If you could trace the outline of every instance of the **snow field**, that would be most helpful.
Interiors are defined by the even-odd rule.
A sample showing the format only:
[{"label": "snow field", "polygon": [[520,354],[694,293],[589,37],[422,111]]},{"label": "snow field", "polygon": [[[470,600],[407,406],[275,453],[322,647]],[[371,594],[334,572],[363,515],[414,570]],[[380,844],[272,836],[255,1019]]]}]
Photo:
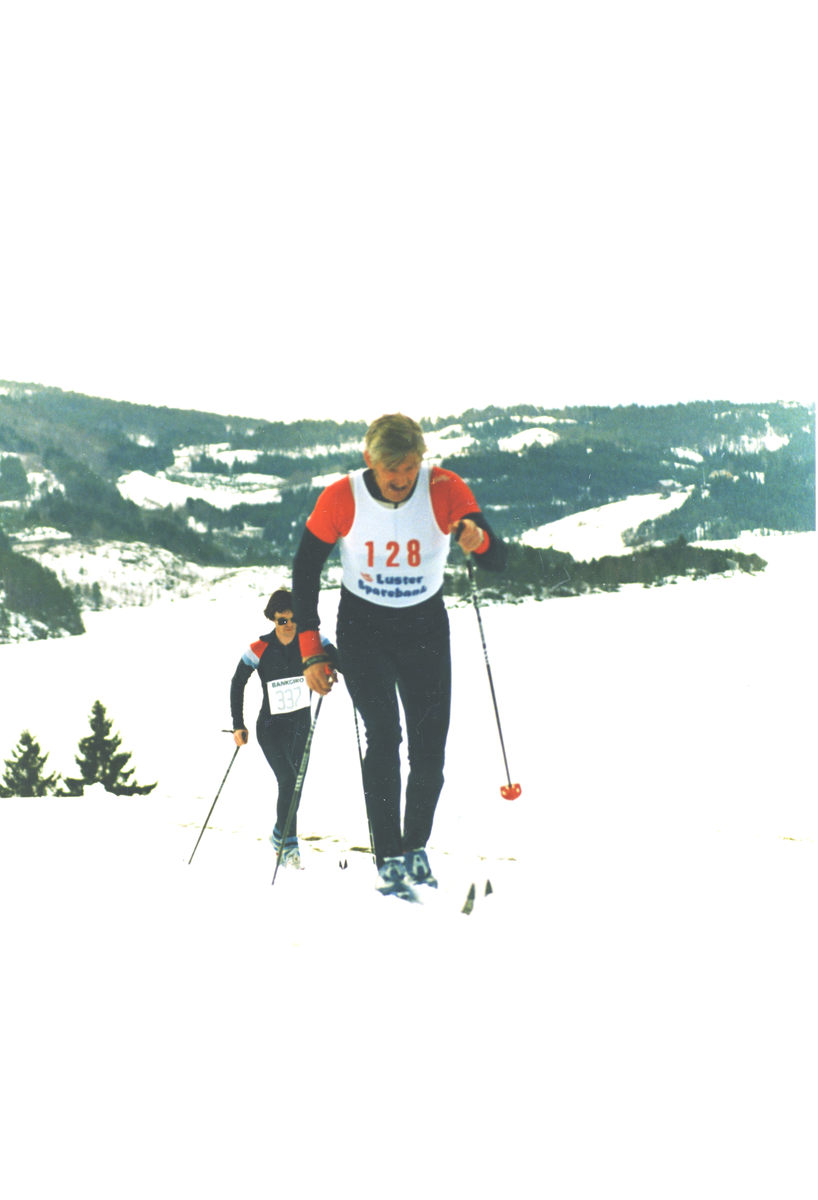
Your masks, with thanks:
[{"label": "snow field", "polygon": [[[638,495],[570,515],[525,532],[521,538],[521,542],[535,547],[548,548],[572,554],[576,561],[588,561],[608,555],[619,555],[630,552],[623,539],[623,535],[646,521],[655,519],[680,507],[686,501],[692,487],[665,495],[658,493]],[[552,436],[545,431],[525,431],[526,435],[539,433],[546,437]]]},{"label": "snow field", "polygon": [[[765,574],[482,610],[517,802],[502,801],[503,769],[475,616],[470,606],[451,611],[455,680],[447,775],[430,851],[445,893],[421,908],[374,895],[367,840],[351,706],[341,685],[322,705],[300,817],[306,870],[272,875],[272,777],[253,739],[238,755],[191,866],[186,863],[234,749],[227,733],[229,679],[244,646],[265,628],[262,597],[227,582],[207,597],[89,615],[87,637],[1,648],[8,755],[22,727],[32,728],[55,768],[67,773],[94,699],[103,699],[142,782],[160,781],[151,797],[0,800],[0,960],[4,965],[4,1192],[22,1200],[74,1189],[89,1197],[265,1196],[291,1186],[302,1196],[539,1196],[813,1196],[815,1179],[816,980],[811,946],[818,885],[809,685],[814,677],[815,535],[764,540]],[[473,877],[496,886],[468,918],[456,911]],[[245,702],[251,736],[260,695],[251,680]],[[321,598],[325,633],[333,633],[332,593]]]}]

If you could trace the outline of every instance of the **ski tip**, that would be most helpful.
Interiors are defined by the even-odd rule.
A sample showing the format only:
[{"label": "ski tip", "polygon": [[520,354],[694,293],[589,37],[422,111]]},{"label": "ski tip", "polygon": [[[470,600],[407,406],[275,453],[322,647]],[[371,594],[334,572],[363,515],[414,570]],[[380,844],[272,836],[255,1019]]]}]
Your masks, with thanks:
[{"label": "ski tip", "polygon": [[339,860],[339,868],[344,869],[348,869],[348,862],[346,858],[342,859],[344,860]]},{"label": "ski tip", "polygon": [[474,882],[470,886],[465,902],[461,911],[463,914],[468,915],[472,912],[476,895],[476,888]]},{"label": "ski tip", "polygon": [[488,896],[493,894],[493,888],[490,879],[487,878],[484,891],[484,896]]}]

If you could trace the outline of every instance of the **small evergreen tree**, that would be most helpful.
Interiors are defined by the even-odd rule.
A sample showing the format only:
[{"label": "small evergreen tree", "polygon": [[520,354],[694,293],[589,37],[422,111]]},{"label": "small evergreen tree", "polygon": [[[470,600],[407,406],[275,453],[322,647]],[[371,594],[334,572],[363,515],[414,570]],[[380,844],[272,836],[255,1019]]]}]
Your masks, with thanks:
[{"label": "small evergreen tree", "polygon": [[121,740],[119,734],[111,734],[113,719],[108,717],[104,705],[98,700],[94,702],[89,719],[91,734],[79,740],[79,754],[74,757],[80,769],[80,777],[66,777],[67,795],[81,795],[86,787],[101,782],[106,790],[117,795],[145,795],[151,792],[158,784],[140,785],[130,780],[135,770],[124,766],[132,756],[127,752],[120,752]]},{"label": "small evergreen tree", "polygon": [[40,746],[28,730],[24,730],[9,760],[5,760],[6,769],[0,787],[0,797],[31,797],[52,794],[56,791],[60,781],[59,775],[55,773],[45,776],[44,769],[48,754],[42,754]]}]

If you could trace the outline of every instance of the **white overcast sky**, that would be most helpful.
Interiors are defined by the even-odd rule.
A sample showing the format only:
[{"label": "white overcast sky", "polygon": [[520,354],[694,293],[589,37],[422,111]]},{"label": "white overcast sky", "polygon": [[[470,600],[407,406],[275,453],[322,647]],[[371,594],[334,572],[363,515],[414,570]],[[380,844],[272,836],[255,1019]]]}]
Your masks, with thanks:
[{"label": "white overcast sky", "polygon": [[701,399],[813,401],[816,313],[816,48],[805,4],[696,2],[395,2],[111,0],[46,3],[5,4],[0,19],[0,378],[39,382],[118,399],[288,419],[300,416],[369,418],[398,408],[417,416],[492,404],[665,403]]}]

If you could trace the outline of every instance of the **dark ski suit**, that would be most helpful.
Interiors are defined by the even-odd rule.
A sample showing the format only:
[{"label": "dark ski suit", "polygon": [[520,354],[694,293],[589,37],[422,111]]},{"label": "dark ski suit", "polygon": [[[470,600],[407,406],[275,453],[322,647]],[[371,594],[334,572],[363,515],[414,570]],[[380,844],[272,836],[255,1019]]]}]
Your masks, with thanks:
[{"label": "dark ski suit", "polygon": [[[309,706],[293,709],[294,703],[309,693],[302,676],[301,656],[297,636],[288,646],[282,645],[273,630],[261,637],[246,650],[238,664],[231,682],[230,698],[233,730],[244,728],[243,704],[245,685],[255,670],[262,684],[263,698],[256,724],[256,734],[262,750],[277,779],[278,787],[276,823],[280,831],[284,829],[309,730],[311,718]],[[278,680],[294,680],[292,687],[274,690],[272,703],[268,684]],[[324,649],[335,660],[337,656],[334,646],[327,642]],[[289,835],[297,834],[297,812],[291,822]]]}]

